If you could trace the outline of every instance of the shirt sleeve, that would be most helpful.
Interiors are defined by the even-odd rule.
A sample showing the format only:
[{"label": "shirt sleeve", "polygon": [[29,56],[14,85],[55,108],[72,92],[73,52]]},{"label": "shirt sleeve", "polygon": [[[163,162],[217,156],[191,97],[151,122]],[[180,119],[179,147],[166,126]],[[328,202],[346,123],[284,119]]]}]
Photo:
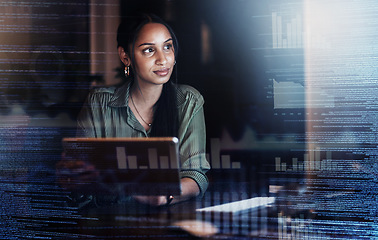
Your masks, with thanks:
[{"label": "shirt sleeve", "polygon": [[90,138],[95,137],[102,137],[102,133],[104,128],[103,114],[102,112],[104,108],[103,103],[105,96],[98,94],[91,93],[89,94],[86,102],[82,108],[78,116],[77,123],[77,131],[76,133],[77,137],[86,137]]},{"label": "shirt sleeve", "polygon": [[180,148],[181,170],[181,178],[185,178],[185,177],[193,179],[198,185],[202,196],[208,187],[208,179],[206,176],[206,172],[211,168],[206,158],[206,132],[203,105],[203,99],[201,95],[199,98],[193,100],[187,105],[185,113],[181,123],[180,131],[182,135],[180,139]]}]

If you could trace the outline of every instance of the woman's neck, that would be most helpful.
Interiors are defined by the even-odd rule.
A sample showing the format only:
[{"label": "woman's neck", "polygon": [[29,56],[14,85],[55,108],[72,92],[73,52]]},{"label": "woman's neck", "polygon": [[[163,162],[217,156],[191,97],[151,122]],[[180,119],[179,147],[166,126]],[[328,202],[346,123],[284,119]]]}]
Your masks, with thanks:
[{"label": "woman's neck", "polygon": [[147,131],[149,130],[153,121],[154,107],[156,103],[160,97],[162,90],[162,84],[160,87],[159,85],[143,86],[138,85],[138,82],[135,81],[130,90],[129,106],[137,119],[146,130]]},{"label": "woman's neck", "polygon": [[133,85],[131,89],[130,93],[135,101],[147,108],[152,108],[158,100],[159,99],[162,92],[163,85],[158,85],[148,84],[142,85],[140,84],[136,81]]}]

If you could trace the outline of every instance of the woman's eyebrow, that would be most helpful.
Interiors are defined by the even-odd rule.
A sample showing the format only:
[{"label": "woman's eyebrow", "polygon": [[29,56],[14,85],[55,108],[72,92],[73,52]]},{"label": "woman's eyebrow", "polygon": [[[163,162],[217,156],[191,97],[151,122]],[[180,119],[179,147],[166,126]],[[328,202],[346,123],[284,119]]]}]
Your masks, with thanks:
[{"label": "woman's eyebrow", "polygon": [[170,39],[167,39],[164,43],[168,42],[172,40],[172,38],[168,38]]},{"label": "woman's eyebrow", "polygon": [[143,43],[138,46],[139,47],[146,45],[156,45],[153,43]]},{"label": "woman's eyebrow", "polygon": [[[137,46],[140,47],[146,45],[156,45],[153,43],[143,43]],[[164,42],[164,43],[168,42],[172,40],[172,38],[170,38],[165,41]]]}]

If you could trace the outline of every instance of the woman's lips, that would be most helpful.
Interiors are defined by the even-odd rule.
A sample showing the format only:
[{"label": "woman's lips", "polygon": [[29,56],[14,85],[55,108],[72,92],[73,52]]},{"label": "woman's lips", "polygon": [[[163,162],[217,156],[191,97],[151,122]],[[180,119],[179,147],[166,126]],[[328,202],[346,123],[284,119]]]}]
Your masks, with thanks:
[{"label": "woman's lips", "polygon": [[169,68],[163,68],[165,69],[161,69],[154,71],[153,72],[159,76],[164,76],[168,75],[169,71]]}]

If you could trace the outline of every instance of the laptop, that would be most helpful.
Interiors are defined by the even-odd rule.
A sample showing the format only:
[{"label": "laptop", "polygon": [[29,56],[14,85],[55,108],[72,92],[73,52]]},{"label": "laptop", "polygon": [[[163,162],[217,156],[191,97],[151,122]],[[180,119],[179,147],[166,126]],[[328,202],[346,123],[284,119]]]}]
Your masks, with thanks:
[{"label": "laptop", "polygon": [[113,194],[136,195],[180,195],[181,189],[179,173],[180,169],[179,154],[178,150],[179,140],[174,137],[151,137],[149,138],[64,138],[62,142],[66,158],[76,160],[81,160],[93,165],[98,173],[98,176],[89,183],[83,184],[78,183],[78,186],[82,185],[82,192],[94,194],[109,193]]}]

